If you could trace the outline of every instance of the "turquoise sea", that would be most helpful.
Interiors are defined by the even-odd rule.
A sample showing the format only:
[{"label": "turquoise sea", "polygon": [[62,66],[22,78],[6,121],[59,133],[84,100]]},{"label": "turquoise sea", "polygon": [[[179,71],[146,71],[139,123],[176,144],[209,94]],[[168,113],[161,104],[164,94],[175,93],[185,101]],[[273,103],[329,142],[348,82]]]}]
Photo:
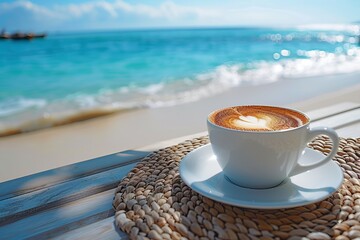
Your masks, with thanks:
[{"label": "turquoise sea", "polygon": [[59,124],[76,119],[118,111],[136,108],[169,106],[198,99],[224,91],[235,86],[264,84],[276,81],[285,81],[289,78],[360,71],[359,28],[351,27],[341,30],[245,28],[148,30],[129,30],[100,32],[62,33],[51,33],[44,39],[36,39],[29,41],[0,40],[0,134],[12,130],[27,131]]}]

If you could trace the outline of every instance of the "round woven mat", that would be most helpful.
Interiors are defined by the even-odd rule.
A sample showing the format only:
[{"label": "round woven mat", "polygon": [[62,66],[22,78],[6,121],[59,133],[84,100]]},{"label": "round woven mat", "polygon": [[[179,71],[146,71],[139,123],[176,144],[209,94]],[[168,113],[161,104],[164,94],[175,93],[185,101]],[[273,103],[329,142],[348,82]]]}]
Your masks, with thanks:
[{"label": "round woven mat", "polygon": [[[156,151],[141,161],[120,183],[117,189],[113,204],[116,211],[115,217],[117,225],[121,230],[129,234],[130,239],[255,239],[354,239],[360,237],[360,145],[360,138],[354,139],[341,139],[339,150],[334,159],[340,166],[344,172],[345,179],[341,187],[330,197],[320,202],[290,209],[263,210],[240,208],[214,201],[195,192],[182,181],[178,169],[181,159],[189,152],[208,143],[208,137],[202,137],[173,146]],[[309,144],[310,147],[326,154],[331,150],[331,143],[326,137],[319,137]]]}]

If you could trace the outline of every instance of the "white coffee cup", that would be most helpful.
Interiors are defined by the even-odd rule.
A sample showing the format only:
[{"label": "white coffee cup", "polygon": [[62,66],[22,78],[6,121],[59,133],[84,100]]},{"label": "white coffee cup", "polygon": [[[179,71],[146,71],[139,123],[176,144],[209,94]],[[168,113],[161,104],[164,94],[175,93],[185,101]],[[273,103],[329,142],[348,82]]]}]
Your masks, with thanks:
[{"label": "white coffee cup", "polygon": [[[339,141],[338,135],[333,129],[325,127],[310,128],[310,120],[308,116],[296,110],[285,108],[280,108],[286,110],[295,111],[304,116],[307,120],[300,126],[283,130],[261,131],[252,131],[232,129],[215,124],[209,119],[216,111],[210,113],[207,120],[207,124],[211,145],[218,162],[222,169],[225,176],[232,182],[240,186],[250,188],[268,188],[276,186],[289,177],[309,170],[320,166],[331,160],[337,152]],[[331,140],[333,144],[332,150],[325,158],[308,165],[302,165],[298,162],[307,144],[314,138],[320,135],[327,135]]]}]

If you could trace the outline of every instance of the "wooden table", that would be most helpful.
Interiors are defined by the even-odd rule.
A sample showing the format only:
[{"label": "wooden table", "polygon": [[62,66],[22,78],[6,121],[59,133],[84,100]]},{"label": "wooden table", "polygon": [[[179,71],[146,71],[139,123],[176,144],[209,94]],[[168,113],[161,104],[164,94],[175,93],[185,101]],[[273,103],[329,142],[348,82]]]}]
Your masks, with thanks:
[{"label": "wooden table", "polygon": [[[114,211],[111,206],[117,184],[142,158],[150,153],[152,149],[169,146],[194,137],[207,134],[205,132],[194,135],[161,143],[153,146],[135,150],[130,150],[70,165],[63,167],[0,183],[0,239],[97,239],[126,239],[127,235],[117,229],[114,222]],[[360,104],[346,102],[333,106],[316,110],[307,114],[313,119],[311,126],[328,126],[336,129],[340,137],[360,137]]]}]

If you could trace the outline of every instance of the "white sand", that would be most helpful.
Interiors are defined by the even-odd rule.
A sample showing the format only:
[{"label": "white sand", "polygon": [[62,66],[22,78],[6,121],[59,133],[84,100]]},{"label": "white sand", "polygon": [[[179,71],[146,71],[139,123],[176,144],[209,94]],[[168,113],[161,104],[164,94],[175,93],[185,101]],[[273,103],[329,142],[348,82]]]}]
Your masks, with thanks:
[{"label": "white sand", "polygon": [[262,104],[294,107],[300,110],[307,111],[345,101],[360,102],[360,73],[347,74],[306,78],[300,79],[287,79],[269,84],[257,86],[243,86],[235,88],[221,94],[190,103],[165,108],[135,110],[123,113],[115,114],[72,124],[6,137],[0,139],[0,182],[46,170],[129,149],[133,149],[169,139],[206,131],[206,116],[215,109],[229,106],[247,104]]}]

